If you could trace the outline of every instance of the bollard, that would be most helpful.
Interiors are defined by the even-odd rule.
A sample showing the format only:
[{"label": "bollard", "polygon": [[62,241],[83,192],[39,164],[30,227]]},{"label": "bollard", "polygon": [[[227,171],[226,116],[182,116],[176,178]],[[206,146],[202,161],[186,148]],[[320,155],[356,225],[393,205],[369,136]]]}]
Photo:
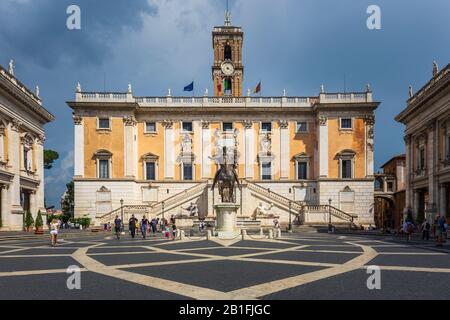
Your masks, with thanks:
[{"label": "bollard", "polygon": [[273,229],[269,229],[269,239],[273,239],[274,237]]},{"label": "bollard", "polygon": [[276,229],[277,233],[276,231],[276,236],[277,238],[281,238],[282,234],[281,229],[280,228]]},{"label": "bollard", "polygon": [[185,240],[185,231],[184,230],[180,230],[179,234],[180,232],[180,240]]},{"label": "bollard", "polygon": [[211,230],[207,230],[207,240],[211,240],[212,238],[212,234]]},{"label": "bollard", "polygon": [[243,229],[242,231],[241,229],[242,240],[248,240],[248,237],[247,230]]},{"label": "bollard", "polygon": [[264,231],[262,227],[260,230],[260,236],[263,237],[264,235]]}]

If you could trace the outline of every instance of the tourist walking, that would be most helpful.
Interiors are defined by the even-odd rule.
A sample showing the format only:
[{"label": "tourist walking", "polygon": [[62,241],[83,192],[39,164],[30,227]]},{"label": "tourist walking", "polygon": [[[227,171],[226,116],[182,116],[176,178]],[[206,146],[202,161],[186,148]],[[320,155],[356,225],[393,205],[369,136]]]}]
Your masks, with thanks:
[{"label": "tourist walking", "polygon": [[118,217],[120,216],[116,216],[115,220],[114,221],[115,231],[117,239],[120,240],[120,236],[122,229],[122,220]]},{"label": "tourist walking", "polygon": [[50,224],[50,225],[51,243],[52,247],[56,246],[57,242],[58,230],[59,232],[60,225],[57,219],[53,219]]},{"label": "tourist walking", "polygon": [[176,240],[177,228],[175,222],[172,224],[172,239],[175,240]]},{"label": "tourist walking", "polygon": [[151,227],[153,235],[154,236],[156,236],[157,230],[157,219],[155,218],[154,217],[151,221]]},{"label": "tourist walking", "polygon": [[145,216],[144,216],[142,220],[141,221],[141,226],[140,226],[143,239],[147,239],[146,238],[148,227],[148,223],[149,225],[148,218],[147,220]]},{"label": "tourist walking", "polygon": [[129,221],[129,230],[132,238],[134,239],[136,234],[136,225],[138,221],[139,220],[135,218],[134,214],[133,214]]},{"label": "tourist walking", "polygon": [[430,238],[430,235],[431,225],[429,221],[427,219],[422,225],[422,240],[427,240],[427,242]]},{"label": "tourist walking", "polygon": [[413,231],[414,230],[414,226],[411,221],[406,221],[403,226],[403,232],[405,233],[407,241],[409,242],[411,240]]},{"label": "tourist walking", "polygon": [[440,216],[438,219],[437,224],[437,237],[438,241],[437,246],[442,247],[444,242],[446,241],[446,220],[444,216]]}]

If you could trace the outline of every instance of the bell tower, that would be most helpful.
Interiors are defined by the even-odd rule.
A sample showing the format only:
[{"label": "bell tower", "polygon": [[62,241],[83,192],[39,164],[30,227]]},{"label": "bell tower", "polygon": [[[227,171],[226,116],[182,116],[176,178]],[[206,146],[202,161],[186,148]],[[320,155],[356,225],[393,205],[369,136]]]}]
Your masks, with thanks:
[{"label": "bell tower", "polygon": [[214,63],[212,67],[212,76],[214,84],[214,96],[219,97],[225,96],[236,97],[243,97],[243,87],[244,67],[242,61],[242,52],[244,35],[241,28],[232,26],[230,12],[226,10],[224,26],[214,27],[212,35],[214,54]]}]

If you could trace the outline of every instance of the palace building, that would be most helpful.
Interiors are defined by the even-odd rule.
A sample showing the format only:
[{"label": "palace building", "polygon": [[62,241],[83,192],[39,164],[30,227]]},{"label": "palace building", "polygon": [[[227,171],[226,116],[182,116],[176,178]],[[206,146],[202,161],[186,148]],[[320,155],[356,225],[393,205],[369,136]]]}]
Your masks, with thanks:
[{"label": "palace building", "polygon": [[410,87],[410,97],[407,103],[407,107],[396,117],[397,121],[405,125],[406,161],[406,209],[410,209],[414,218],[419,222],[425,219],[434,220],[437,214],[444,215],[450,219],[450,87],[450,64],[440,71],[436,62],[434,62],[432,79],[416,93]]},{"label": "palace building", "polygon": [[39,210],[45,217],[44,192],[44,162],[43,147],[45,139],[44,125],[55,118],[43,106],[39,94],[39,89],[34,93],[27,88],[15,77],[13,61],[11,61],[7,71],[0,66],[0,209],[0,230],[5,231],[23,230],[25,213],[29,210],[35,219]]},{"label": "palace building", "polygon": [[67,102],[74,112],[75,152],[75,216],[91,216],[97,224],[111,221],[123,209],[128,217],[131,213],[153,217],[169,217],[181,212],[192,203],[196,204],[202,217],[214,217],[214,206],[219,200],[218,192],[210,190],[218,166],[217,159],[224,145],[234,149],[239,163],[237,170],[243,189],[236,192],[236,201],[240,206],[240,217],[251,217],[258,206],[269,207],[273,214],[280,217],[282,223],[327,223],[330,217],[335,222],[373,224],[374,186],[374,113],[380,103],[374,101],[369,85],[363,92],[347,93],[326,93],[323,85],[318,95],[303,97],[288,96],[286,92],[276,97],[255,97],[248,91],[243,93],[244,67],[242,56],[244,45],[244,34],[241,28],[232,26],[228,13],[224,26],[215,27],[212,33],[213,56],[212,75],[214,93],[211,97],[207,90],[202,97],[174,97],[170,91],[163,97],[136,97],[130,84],[127,92],[101,93],[83,91],[78,83],[74,101]]}]

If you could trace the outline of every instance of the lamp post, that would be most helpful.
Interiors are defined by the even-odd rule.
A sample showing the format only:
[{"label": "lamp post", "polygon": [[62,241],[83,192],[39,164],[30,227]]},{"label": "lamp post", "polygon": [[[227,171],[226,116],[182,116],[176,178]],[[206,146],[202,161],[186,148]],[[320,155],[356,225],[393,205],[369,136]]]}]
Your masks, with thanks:
[{"label": "lamp post", "polygon": [[329,212],[328,211],[329,219],[329,225],[328,230],[330,234],[332,231],[332,227],[331,212],[331,208],[332,200],[331,198],[328,200],[329,204],[329,208],[328,206]]},{"label": "lamp post", "polygon": [[121,208],[121,215],[122,225],[121,229],[123,230],[121,230],[123,233],[124,229],[124,219],[123,221],[124,217],[123,206],[124,200],[122,199],[120,200]]},{"label": "lamp post", "polygon": [[288,228],[289,232],[292,232],[292,220],[291,211],[292,203],[293,202],[289,201],[289,230]]}]

